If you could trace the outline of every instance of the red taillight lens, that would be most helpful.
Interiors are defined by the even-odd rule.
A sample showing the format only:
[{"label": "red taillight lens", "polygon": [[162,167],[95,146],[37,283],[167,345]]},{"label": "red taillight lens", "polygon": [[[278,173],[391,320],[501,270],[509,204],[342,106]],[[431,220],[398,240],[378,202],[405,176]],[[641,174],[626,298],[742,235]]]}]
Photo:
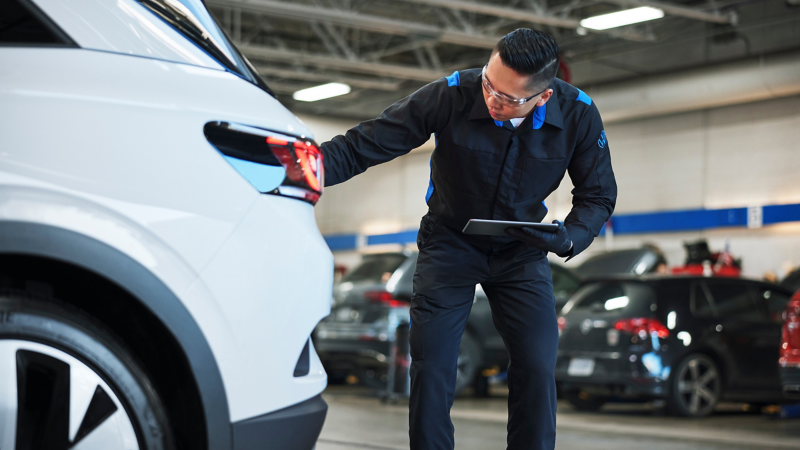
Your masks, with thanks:
[{"label": "red taillight lens", "polygon": [[319,149],[311,140],[299,138],[254,127],[224,122],[208,122],[203,129],[208,140],[225,156],[229,163],[260,192],[298,198],[314,204],[318,201],[324,187],[324,175],[323,156]]},{"label": "red taillight lens", "polygon": [[385,305],[391,307],[407,306],[407,303],[396,299],[390,292],[386,291],[364,291],[364,296],[368,301]]},{"label": "red taillight lens", "polygon": [[788,304],[784,314],[784,321],[782,329],[782,340],[780,348],[780,355],[779,364],[782,366],[793,366],[800,367],[800,291],[792,297]]},{"label": "red taillight lens", "polygon": [[669,330],[661,322],[654,318],[632,318],[628,319],[623,319],[619,320],[614,324],[614,328],[622,332],[639,335],[642,331],[648,335],[656,333],[659,338],[667,338],[669,335]]},{"label": "red taillight lens", "polygon": [[322,186],[324,174],[323,163],[323,156],[317,147],[310,142],[298,140],[293,142],[272,138],[267,138],[270,149],[275,155],[286,170],[287,176],[290,181],[298,187],[308,189],[319,194],[322,192]]},{"label": "red taillight lens", "polygon": [[557,323],[559,332],[563,332],[566,327],[567,323],[566,318],[562,316],[557,319]]}]

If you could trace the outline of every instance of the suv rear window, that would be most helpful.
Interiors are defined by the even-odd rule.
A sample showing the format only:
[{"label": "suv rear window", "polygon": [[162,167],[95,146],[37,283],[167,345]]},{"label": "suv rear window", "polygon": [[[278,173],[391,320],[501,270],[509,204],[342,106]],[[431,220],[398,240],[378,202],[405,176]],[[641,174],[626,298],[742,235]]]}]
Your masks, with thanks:
[{"label": "suv rear window", "polygon": [[267,86],[250,63],[238,50],[228,38],[214,20],[208,11],[199,1],[181,0],[137,0],[143,5],[207,53],[230,71],[255,84],[274,96],[274,94]]},{"label": "suv rear window", "polygon": [[357,282],[363,282],[386,283],[388,279],[400,266],[408,257],[402,254],[384,254],[382,255],[368,255],[364,256],[362,263],[349,273],[344,276],[341,281],[354,283]]},{"label": "suv rear window", "polygon": [[566,305],[563,314],[573,311],[591,311],[600,312],[623,311],[637,313],[647,313],[651,311],[651,307],[655,302],[655,289],[643,283],[609,282],[598,282],[585,285],[577,290],[570,301],[571,305]]},{"label": "suv rear window", "polygon": [[632,272],[634,263],[639,260],[643,252],[641,249],[630,249],[598,254],[588,259],[574,270],[585,278],[614,274],[628,274]]}]

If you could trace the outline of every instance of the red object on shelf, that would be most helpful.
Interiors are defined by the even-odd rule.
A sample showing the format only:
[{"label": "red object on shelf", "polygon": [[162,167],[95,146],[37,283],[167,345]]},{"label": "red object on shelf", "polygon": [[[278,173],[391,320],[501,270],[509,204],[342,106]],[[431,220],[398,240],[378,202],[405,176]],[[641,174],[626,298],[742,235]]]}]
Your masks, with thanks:
[{"label": "red object on shelf", "polygon": [[[674,275],[693,275],[700,276],[704,275],[704,266],[700,264],[690,264],[688,265],[673,267],[670,272]],[[734,266],[722,266],[718,268],[713,265],[711,265],[712,276],[727,277],[741,277],[741,269]]]}]

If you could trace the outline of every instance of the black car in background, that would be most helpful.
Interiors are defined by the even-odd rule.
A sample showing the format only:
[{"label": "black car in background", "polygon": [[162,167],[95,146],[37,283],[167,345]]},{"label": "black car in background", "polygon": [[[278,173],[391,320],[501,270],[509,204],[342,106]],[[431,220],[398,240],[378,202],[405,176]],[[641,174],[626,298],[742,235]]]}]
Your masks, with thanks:
[{"label": "black car in background", "polygon": [[785,402],[776,363],[781,341],[782,314],[792,294],[781,286],[753,280],[731,278],[643,276],[599,279],[588,281],[579,288],[564,308],[559,319],[560,335],[556,377],[567,400],[580,410],[596,410],[609,400],[631,400],[664,399],[670,412],[678,415],[697,417],[710,415],[720,399],[760,404]]},{"label": "black car in background", "polygon": [[612,275],[641,275],[660,272],[659,270],[666,271],[667,261],[665,256],[658,247],[651,245],[646,245],[639,248],[624,249],[600,252],[591,256],[574,269],[574,273],[582,278],[593,278]]},{"label": "black car in background", "polygon": [[780,283],[781,286],[793,292],[797,292],[800,291],[800,268],[796,268],[796,269],[790,272]]},{"label": "black car in background", "polygon": [[[396,327],[409,324],[409,303],[412,293],[412,284],[418,252],[411,251],[363,255],[362,263],[345,276],[335,287],[331,314],[318,325],[313,335],[315,347],[332,381],[342,379],[349,374],[353,374],[366,384],[377,388],[385,386],[391,343]],[[481,372],[488,368],[504,368],[509,360],[502,340],[493,323],[488,299],[478,284],[473,305],[459,350],[456,393],[477,381],[478,389],[486,388]],[[579,279],[566,268],[551,263],[557,310],[561,308],[579,285]]]}]

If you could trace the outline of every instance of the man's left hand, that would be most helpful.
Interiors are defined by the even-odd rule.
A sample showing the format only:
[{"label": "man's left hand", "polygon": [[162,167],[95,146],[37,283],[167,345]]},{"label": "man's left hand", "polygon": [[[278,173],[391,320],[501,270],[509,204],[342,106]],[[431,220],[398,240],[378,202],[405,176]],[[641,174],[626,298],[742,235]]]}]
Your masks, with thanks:
[{"label": "man's left hand", "polygon": [[572,243],[566,228],[562,222],[556,220],[552,221],[559,226],[555,231],[545,231],[529,227],[513,228],[506,228],[506,233],[511,236],[534,247],[538,248],[545,251],[554,253],[560,256],[567,256],[572,247]]}]

